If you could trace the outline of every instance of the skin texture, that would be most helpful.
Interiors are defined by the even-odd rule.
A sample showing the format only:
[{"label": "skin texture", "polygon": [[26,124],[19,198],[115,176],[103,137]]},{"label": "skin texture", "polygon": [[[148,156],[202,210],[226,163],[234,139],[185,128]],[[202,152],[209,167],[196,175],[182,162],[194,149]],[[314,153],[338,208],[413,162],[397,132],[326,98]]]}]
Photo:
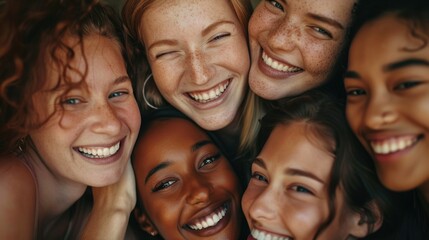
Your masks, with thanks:
[{"label": "skin texture", "polygon": [[[269,1],[261,1],[253,13],[249,23],[249,36],[251,55],[251,69],[249,75],[249,86],[256,94],[265,99],[274,100],[285,97],[297,95],[307,90],[317,87],[326,81],[334,66],[336,60],[343,46],[347,28],[351,22],[353,5],[356,0],[346,0],[342,1],[332,0],[315,1],[311,0],[273,0]],[[271,60],[263,61],[262,55],[268,56]],[[280,70],[274,68],[282,68]]]},{"label": "skin texture", "polygon": [[[193,123],[187,120],[179,118],[157,120],[151,124],[149,129],[137,143],[133,161],[139,197],[142,201],[143,209],[138,208],[136,214],[141,227],[149,233],[153,232],[158,233],[165,239],[238,239],[240,233],[241,219],[241,208],[240,204],[241,190],[238,180],[227,159],[221,155],[219,150],[205,133]],[[219,213],[225,203],[229,206],[225,216],[215,225],[209,228],[198,230],[189,229],[188,224],[196,225],[196,221],[201,222],[208,216],[212,217],[213,213]]]},{"label": "skin texture", "polygon": [[[0,227],[0,238],[11,239],[21,239],[22,234],[33,235],[22,239],[40,238],[45,239],[54,239],[63,238],[70,222],[69,208],[81,198],[88,186],[101,187],[94,189],[94,210],[87,223],[91,229],[84,229],[83,239],[105,238],[107,235],[115,239],[122,238],[127,224],[128,216],[135,204],[134,179],[129,160],[140,125],[140,117],[138,107],[134,98],[130,79],[128,77],[118,43],[98,35],[88,35],[82,40],[87,63],[87,75],[83,83],[81,76],[75,72],[68,75],[72,83],[79,83],[63,96],[63,91],[53,91],[60,71],[47,58],[47,84],[31,97],[35,106],[34,121],[43,121],[41,126],[29,133],[37,153],[29,146],[25,152],[26,157],[37,179],[32,177],[27,167],[16,157],[2,157],[0,163],[0,194],[5,201],[0,201]],[[109,157],[92,158],[79,152],[79,147],[89,149],[110,147],[120,142],[119,150]],[[76,43],[76,38],[68,37],[63,40],[74,47],[75,57],[70,66],[80,72],[85,72],[82,50]],[[64,57],[64,52],[57,52],[60,59]],[[13,222],[15,216],[23,218]],[[100,221],[97,217],[103,217]]]},{"label": "skin texture", "polygon": [[[215,1],[209,0],[176,0],[172,1],[158,1],[152,4],[142,16],[142,38],[145,44],[149,63],[151,67],[155,82],[160,92],[169,103],[192,119],[201,127],[208,130],[218,130],[226,127],[232,123],[243,100],[247,89],[247,78],[250,62],[245,34],[231,4],[226,0]],[[196,101],[195,97],[204,98]]]},{"label": "skin texture", "polygon": [[[275,237],[282,239],[310,240],[314,238],[320,226],[327,218],[329,214],[327,189],[331,170],[334,159],[321,141],[316,138],[310,125],[303,122],[294,122],[288,125],[277,125],[268,139],[261,152],[252,164],[252,177],[242,199],[242,208],[254,238],[263,234],[267,237],[271,234],[271,239]],[[359,218],[358,214],[352,212],[345,204],[341,189],[337,188],[335,209],[337,213],[328,228],[318,235],[317,239],[345,239],[352,234],[357,234],[359,230],[363,230],[357,224]]]},{"label": "skin texture", "polygon": [[420,188],[427,201],[429,200],[429,162],[427,158],[429,146],[428,134],[429,130],[429,76],[429,45],[423,45],[423,40],[428,42],[428,37],[418,29],[414,29],[420,38],[413,36],[409,27],[405,21],[397,19],[392,13],[364,25],[353,41],[349,57],[349,67],[345,79],[346,90],[348,94],[347,109],[348,121],[362,143],[374,158],[379,178],[386,187],[396,191],[400,191]]}]

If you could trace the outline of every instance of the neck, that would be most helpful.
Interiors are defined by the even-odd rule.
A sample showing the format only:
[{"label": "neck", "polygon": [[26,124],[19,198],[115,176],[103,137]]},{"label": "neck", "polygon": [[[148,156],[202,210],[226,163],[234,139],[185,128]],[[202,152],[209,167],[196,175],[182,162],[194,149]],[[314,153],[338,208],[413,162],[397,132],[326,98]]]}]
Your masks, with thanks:
[{"label": "neck", "polygon": [[35,150],[29,148],[27,153],[30,159],[29,163],[32,167],[34,169],[37,181],[38,191],[38,220],[39,232],[45,232],[44,230],[49,226],[54,225],[57,220],[63,218],[67,211],[84,193],[87,187],[87,186],[70,180],[57,175],[45,162]]}]

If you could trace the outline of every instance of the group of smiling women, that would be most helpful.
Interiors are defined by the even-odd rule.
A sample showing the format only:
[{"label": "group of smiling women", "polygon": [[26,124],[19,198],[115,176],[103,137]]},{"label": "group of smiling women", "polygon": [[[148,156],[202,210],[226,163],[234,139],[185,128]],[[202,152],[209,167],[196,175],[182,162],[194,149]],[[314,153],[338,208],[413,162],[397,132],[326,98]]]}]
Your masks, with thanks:
[{"label": "group of smiling women", "polygon": [[98,0],[4,0],[0,4],[0,239],[231,239],[266,240],[427,239],[429,235],[429,131],[429,5],[423,0],[261,0],[254,8],[245,0],[125,0],[120,13]]}]

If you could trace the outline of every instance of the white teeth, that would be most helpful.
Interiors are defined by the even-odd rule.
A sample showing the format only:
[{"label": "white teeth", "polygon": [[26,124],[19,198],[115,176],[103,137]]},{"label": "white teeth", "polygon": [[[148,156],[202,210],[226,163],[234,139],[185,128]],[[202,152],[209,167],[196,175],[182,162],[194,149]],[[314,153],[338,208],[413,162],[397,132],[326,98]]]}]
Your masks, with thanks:
[{"label": "white teeth", "polygon": [[292,240],[292,238],[288,237],[283,237],[279,235],[278,235],[255,229],[254,228],[251,232],[252,237],[258,240]]},{"label": "white teeth", "polygon": [[224,207],[218,212],[212,213],[212,214],[206,217],[205,218],[205,219],[200,222],[196,223],[192,225],[188,225],[191,229],[196,230],[201,230],[210,227],[214,226],[226,215],[227,209],[228,208]]},{"label": "white teeth", "polygon": [[189,92],[189,95],[196,101],[203,103],[209,102],[214,100],[220,97],[224,91],[225,91],[229,84],[229,81],[225,82],[227,83],[220,84],[214,88],[211,89],[205,92],[201,92],[195,93]]},{"label": "white teeth", "polygon": [[80,147],[78,148],[79,152],[86,154],[84,155],[91,158],[104,158],[109,157],[113,155],[119,150],[120,146],[120,142],[109,148],[88,148]]},{"label": "white teeth", "polygon": [[264,52],[262,54],[262,58],[265,64],[276,70],[284,72],[296,72],[301,70],[301,68],[295,67],[291,67],[281,63],[271,58]]},{"label": "white teeth", "polygon": [[418,140],[417,137],[404,137],[402,138],[392,138],[385,141],[374,141],[370,142],[370,144],[373,150],[376,154],[388,154],[403,150],[414,144]]}]

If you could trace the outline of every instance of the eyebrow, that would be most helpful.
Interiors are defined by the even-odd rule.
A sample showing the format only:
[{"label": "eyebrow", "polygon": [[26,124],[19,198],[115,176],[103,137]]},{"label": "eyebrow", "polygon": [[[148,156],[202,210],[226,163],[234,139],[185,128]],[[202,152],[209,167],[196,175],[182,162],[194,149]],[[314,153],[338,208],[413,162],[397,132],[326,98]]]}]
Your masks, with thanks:
[{"label": "eyebrow", "polygon": [[230,24],[235,25],[234,22],[225,20],[220,21],[216,22],[215,22],[211,24],[202,31],[202,36],[206,35],[214,29],[218,27],[220,25],[226,24]]},{"label": "eyebrow", "polygon": [[209,140],[202,140],[194,144],[191,148],[192,152],[194,152],[204,146],[209,144],[213,144],[214,143]]},{"label": "eyebrow", "polygon": [[[424,59],[412,58],[410,59],[406,59],[387,64],[383,67],[383,72],[388,72],[403,68],[409,67],[412,66],[425,66],[429,67],[429,61],[428,61]],[[358,72],[350,70],[349,70],[344,74],[344,78],[347,78],[360,79],[361,77]]]},{"label": "eyebrow", "polygon": [[[163,169],[164,169],[172,164],[171,162],[165,161],[166,162],[161,162],[161,163],[157,165],[148,172],[148,174],[145,179],[145,184],[148,182],[149,178],[157,172]],[[214,143],[208,140],[202,140],[200,141],[199,141],[193,145],[191,147],[192,152],[194,152],[204,146],[209,144],[213,144]]]},{"label": "eyebrow", "polygon": [[123,76],[121,76],[117,78],[114,80],[114,84],[119,84],[125,82],[131,81],[129,77],[125,75]]},{"label": "eyebrow", "polygon": [[293,176],[300,176],[310,178],[319,182],[323,184],[325,184],[325,182],[314,174],[310,172],[304,170],[292,168],[287,168],[284,172],[285,174]]},{"label": "eyebrow", "polygon": [[150,177],[156,173],[157,172],[169,166],[170,164],[171,166],[171,162],[162,162],[150,170],[148,174],[145,179],[145,184],[146,184]]},{"label": "eyebrow", "polygon": [[383,67],[383,71],[386,72],[392,71],[398,69],[407,67],[412,66],[429,66],[429,62],[427,60],[415,58],[409,58],[411,59],[406,59],[388,64]]},{"label": "eyebrow", "polygon": [[344,26],[342,25],[337,21],[333,19],[320,15],[312,13],[308,13],[307,15],[311,18],[325,23],[337,28],[342,29],[344,29]]}]

